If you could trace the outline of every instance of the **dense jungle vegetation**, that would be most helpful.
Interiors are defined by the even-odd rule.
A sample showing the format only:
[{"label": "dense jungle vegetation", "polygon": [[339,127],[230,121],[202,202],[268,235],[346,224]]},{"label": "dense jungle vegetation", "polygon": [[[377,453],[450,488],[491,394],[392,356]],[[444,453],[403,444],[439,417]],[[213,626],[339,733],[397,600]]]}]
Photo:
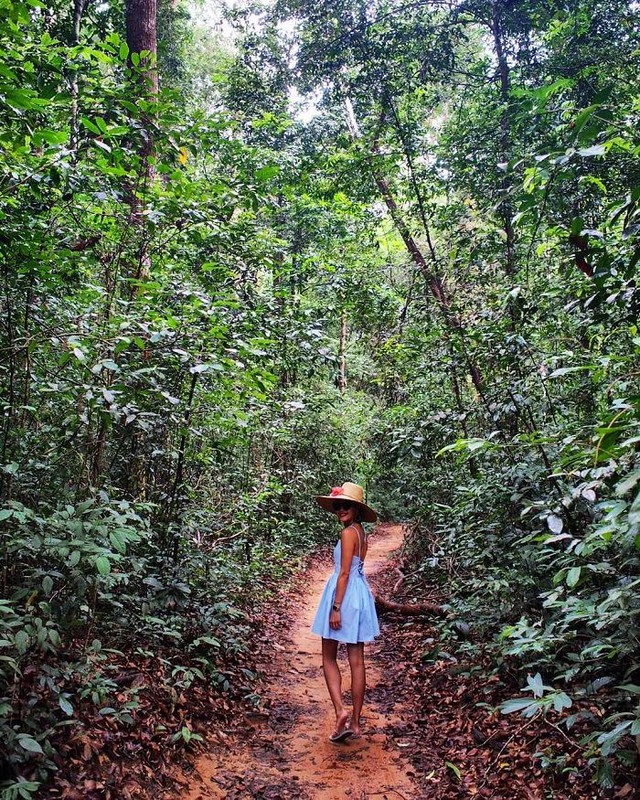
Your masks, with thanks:
[{"label": "dense jungle vegetation", "polygon": [[[68,772],[73,752],[100,761],[92,728],[105,725],[121,754],[140,714],[170,697],[172,723],[159,725],[147,748],[187,747],[198,738],[189,704],[198,691],[213,715],[256,701],[251,650],[256,631],[251,614],[331,532],[309,499],[346,479],[358,479],[386,518],[414,523],[407,556],[421,581],[441,584],[450,610],[443,639],[471,630],[456,646],[469,662],[516,671],[525,690],[502,710],[527,715],[554,710],[568,738],[579,721],[599,792],[636,759],[639,739],[640,365],[639,295],[640,139],[638,4],[621,0],[284,0],[219,9],[178,0],[76,1],[0,0],[0,247],[1,255],[0,384],[3,414],[0,435],[0,763],[3,798],[37,798],[72,785]],[[604,697],[605,717],[571,710],[577,697]],[[122,680],[133,663],[146,682]]]}]

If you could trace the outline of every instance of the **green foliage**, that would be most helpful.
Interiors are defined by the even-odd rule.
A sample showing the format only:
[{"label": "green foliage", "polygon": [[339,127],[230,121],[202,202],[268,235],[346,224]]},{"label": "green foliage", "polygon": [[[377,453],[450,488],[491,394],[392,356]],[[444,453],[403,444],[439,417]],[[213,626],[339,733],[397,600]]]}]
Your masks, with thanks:
[{"label": "green foliage", "polygon": [[[638,11],[629,4],[577,2],[565,7],[474,2],[455,9],[450,17],[421,5],[406,16],[400,5],[283,4],[302,15],[300,68],[306,89],[325,80],[338,100],[349,95],[359,129],[357,138],[334,136],[345,162],[361,176],[351,195],[385,201],[417,274],[403,274],[404,315],[375,353],[374,366],[385,405],[374,426],[373,484],[387,513],[421,521],[407,548],[418,576],[441,582],[452,595],[453,613],[470,621],[479,638],[490,638],[496,664],[544,677],[550,689],[510,705],[534,713],[548,708],[566,717],[570,702],[595,683],[612,714],[591,739],[597,778],[606,783],[614,750],[626,762],[629,725],[620,726],[615,714],[635,714],[629,694],[614,687],[632,682],[638,669],[637,393],[637,318],[638,108],[634,87],[638,53]],[[411,26],[419,22],[426,46],[435,38],[447,42],[442,59],[431,59],[429,73],[416,65]],[[462,640],[458,648],[473,657],[478,644]],[[372,57],[383,40],[385,58]],[[446,295],[433,290],[435,276]],[[444,636],[459,636],[452,625]],[[427,268],[414,256],[419,249]]]},{"label": "green foliage", "polygon": [[[357,242],[360,235],[373,240],[364,209],[343,196],[319,196],[312,176],[301,193],[294,144],[301,127],[273,106],[272,85],[265,87],[264,108],[245,93],[257,74],[222,55],[228,98],[246,108],[225,110],[210,86],[200,99],[195,89],[209,63],[186,64],[189,34],[182,9],[163,10],[159,62],[165,89],[156,97],[140,97],[137,54],[130,55],[119,16],[109,3],[82,19],[79,44],[67,6],[49,19],[43,8],[11,2],[0,25],[2,93],[6,123],[0,153],[0,195],[3,325],[0,345],[8,356],[0,369],[4,420],[0,436],[2,599],[0,603],[0,722],[3,797],[35,797],[51,779],[61,740],[99,714],[119,730],[136,727],[146,688],[120,689],[117,668],[134,656],[157,664],[156,683],[174,696],[202,686],[213,694],[256,703],[255,672],[243,666],[253,633],[248,611],[276,589],[328,531],[308,499],[337,480],[353,476],[369,456],[365,433],[376,403],[357,392],[346,402],[335,388],[337,318],[332,327],[327,318],[347,308],[370,332],[389,292],[372,277]],[[202,738],[188,723],[166,732],[167,744],[191,746]],[[348,260],[335,257],[336,242],[347,248]]]},{"label": "green foliage", "polygon": [[[58,742],[97,712],[122,729],[135,725],[144,696],[135,686],[120,697],[113,674],[133,654],[158,664],[159,684],[178,694],[201,686],[218,695],[256,703],[252,669],[244,663],[252,633],[251,608],[274,590],[329,532],[308,498],[345,478],[359,479],[386,516],[418,521],[407,548],[419,576],[446,586],[456,621],[442,631],[473,658],[478,644],[461,623],[489,641],[496,667],[528,674],[527,696],[507,702],[503,710],[558,714],[572,730],[580,699],[593,693],[608,709],[584,740],[601,783],[610,782],[613,761],[630,762],[629,736],[637,736],[638,569],[639,547],[638,223],[637,7],[620,0],[559,4],[470,2],[452,5],[286,0],[272,9],[235,9],[230,20],[240,32],[232,48],[194,24],[182,4],[161,6],[158,57],[161,91],[154,97],[143,86],[139,55],[128,53],[120,5],[104,2],[74,22],[72,5],[5,1],[0,26],[0,100],[5,125],[0,135],[1,391],[4,418],[0,432],[0,726],[7,797],[35,797],[53,773]],[[166,732],[166,745],[193,746],[201,735],[182,719]],[[293,114],[292,85],[318,99],[310,122]],[[347,390],[338,389],[340,362],[346,363]]]}]

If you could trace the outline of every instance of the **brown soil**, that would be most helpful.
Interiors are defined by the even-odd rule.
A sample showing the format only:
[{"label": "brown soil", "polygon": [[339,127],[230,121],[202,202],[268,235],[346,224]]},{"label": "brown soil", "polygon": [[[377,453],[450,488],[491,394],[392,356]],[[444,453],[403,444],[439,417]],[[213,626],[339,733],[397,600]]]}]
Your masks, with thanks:
[{"label": "brown soil", "polygon": [[[367,646],[367,694],[363,716],[363,735],[361,739],[336,745],[327,741],[335,721],[320,666],[320,640],[309,632],[311,621],[331,567],[318,566],[306,575],[301,600],[290,623],[290,636],[285,641],[278,630],[273,632],[272,682],[268,689],[269,713],[250,715],[247,719],[247,736],[241,737],[219,733],[220,743],[197,761],[194,772],[186,778],[187,787],[178,800],[239,800],[243,798],[322,800],[381,798],[415,800],[423,796],[412,779],[413,774],[402,753],[403,742],[392,739],[391,727],[399,722],[388,700],[388,688],[376,658],[376,645]],[[391,553],[401,545],[404,531],[400,526],[385,526],[370,543],[366,571],[370,577],[383,569]],[[349,669],[343,654],[342,661],[344,690],[349,688]]]}]

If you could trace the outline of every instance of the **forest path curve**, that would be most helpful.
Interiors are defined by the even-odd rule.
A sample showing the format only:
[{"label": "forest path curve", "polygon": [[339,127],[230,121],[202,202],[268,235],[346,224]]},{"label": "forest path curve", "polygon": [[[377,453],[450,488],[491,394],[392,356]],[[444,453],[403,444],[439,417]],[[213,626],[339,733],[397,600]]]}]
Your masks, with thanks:
[{"label": "forest path curve", "polygon": [[[250,722],[254,729],[247,741],[229,739],[200,758],[179,800],[242,800],[246,798],[320,800],[381,798],[413,800],[421,795],[410,778],[411,769],[386,731],[395,718],[390,715],[391,704],[385,701],[388,688],[376,662],[375,645],[367,647],[367,693],[363,715],[363,737],[336,746],[327,740],[335,723],[321,668],[320,640],[310,633],[310,625],[330,570],[323,566],[309,573],[286,647],[274,644],[274,680],[269,688],[271,706],[268,718]],[[366,570],[369,577],[384,569],[392,552],[402,545],[404,530],[400,525],[386,525],[370,540]],[[350,687],[348,665],[340,647],[344,691]]]}]

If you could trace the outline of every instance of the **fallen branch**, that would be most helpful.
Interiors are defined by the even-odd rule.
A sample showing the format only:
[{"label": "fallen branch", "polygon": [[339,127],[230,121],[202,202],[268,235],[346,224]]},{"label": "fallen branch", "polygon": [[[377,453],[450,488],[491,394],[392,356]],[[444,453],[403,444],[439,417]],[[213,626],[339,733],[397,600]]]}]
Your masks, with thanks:
[{"label": "fallen branch", "polygon": [[394,585],[390,593],[391,595],[395,595],[399,590],[401,586],[405,580],[412,577],[420,572],[420,570],[416,570],[407,574],[404,573],[400,568],[396,568],[396,573],[400,576],[398,580]]},{"label": "fallen branch", "polygon": [[[586,752],[587,748],[585,747],[581,747],[577,741],[572,739],[557,725],[548,720],[546,717],[543,717],[543,721],[548,725],[556,730],[569,744],[572,748]],[[640,751],[640,745],[639,747],[639,753]]]},{"label": "fallen branch", "polygon": [[522,724],[506,741],[498,753],[490,763],[484,773],[482,783],[478,786],[478,790],[482,789],[487,782],[487,776],[492,769],[506,750],[511,742],[535,721],[540,715],[536,714],[527,721]]},{"label": "fallen branch", "polygon": [[377,610],[380,612],[393,612],[409,616],[420,616],[431,615],[445,617],[446,613],[440,605],[432,603],[406,604],[396,603],[382,598],[377,595],[374,597]]},{"label": "fallen branch", "polygon": [[391,593],[394,594],[397,592],[400,586],[403,582],[405,580],[406,576],[401,570],[402,569],[397,568],[396,571],[399,575],[399,580],[395,583]]}]

